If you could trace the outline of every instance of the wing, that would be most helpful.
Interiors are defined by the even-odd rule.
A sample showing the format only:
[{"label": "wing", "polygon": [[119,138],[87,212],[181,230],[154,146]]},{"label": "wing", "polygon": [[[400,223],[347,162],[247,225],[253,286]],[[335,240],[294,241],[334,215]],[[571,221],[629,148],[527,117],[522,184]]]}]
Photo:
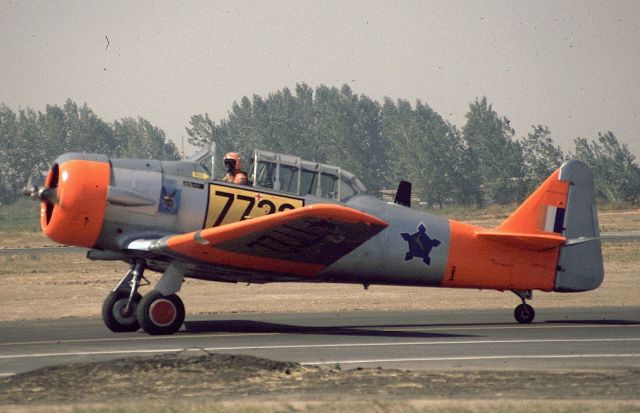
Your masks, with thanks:
[{"label": "wing", "polygon": [[387,223],[373,216],[343,206],[324,204],[316,204],[296,209],[185,234],[167,237],[151,244],[148,250],[155,253],[172,256],[183,260],[200,262],[208,265],[221,266],[255,272],[285,274],[304,277],[312,277],[337,260],[352,251],[388,226]]}]

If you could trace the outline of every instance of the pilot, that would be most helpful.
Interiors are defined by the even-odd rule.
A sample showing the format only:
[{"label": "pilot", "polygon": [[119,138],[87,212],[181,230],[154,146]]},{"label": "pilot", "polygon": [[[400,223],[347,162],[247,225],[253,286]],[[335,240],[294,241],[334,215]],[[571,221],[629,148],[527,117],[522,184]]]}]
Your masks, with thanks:
[{"label": "pilot", "polygon": [[234,152],[230,152],[225,155],[223,160],[225,167],[226,171],[225,175],[221,181],[226,182],[243,185],[248,185],[248,178],[246,173],[241,170],[241,162],[239,154]]}]

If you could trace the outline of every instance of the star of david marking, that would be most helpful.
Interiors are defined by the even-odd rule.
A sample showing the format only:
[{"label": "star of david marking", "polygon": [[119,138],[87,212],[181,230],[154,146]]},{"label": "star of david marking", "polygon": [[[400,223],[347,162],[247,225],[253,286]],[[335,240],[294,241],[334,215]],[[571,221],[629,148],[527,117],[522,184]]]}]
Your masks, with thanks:
[{"label": "star of david marking", "polygon": [[440,240],[428,236],[425,225],[421,222],[416,233],[412,234],[406,233],[401,233],[402,238],[407,241],[409,250],[405,256],[405,262],[414,258],[422,258],[425,265],[430,266],[431,262],[430,256],[432,249],[437,247],[441,244]]}]

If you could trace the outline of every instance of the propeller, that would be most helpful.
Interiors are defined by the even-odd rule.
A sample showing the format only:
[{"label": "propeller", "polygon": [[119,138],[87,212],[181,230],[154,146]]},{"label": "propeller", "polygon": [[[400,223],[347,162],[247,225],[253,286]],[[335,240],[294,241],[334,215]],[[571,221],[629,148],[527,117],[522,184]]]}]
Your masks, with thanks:
[{"label": "propeller", "polygon": [[35,184],[33,182],[33,174],[30,174],[28,181],[26,185],[22,190],[22,195],[29,197],[34,200],[38,200],[51,204],[58,204],[57,188],[53,188],[45,187],[40,188]]},{"label": "propeller", "polygon": [[33,175],[31,174],[30,173],[27,184],[25,186],[22,190],[22,194],[33,199],[37,199],[38,191],[38,186],[34,184],[33,183]]}]

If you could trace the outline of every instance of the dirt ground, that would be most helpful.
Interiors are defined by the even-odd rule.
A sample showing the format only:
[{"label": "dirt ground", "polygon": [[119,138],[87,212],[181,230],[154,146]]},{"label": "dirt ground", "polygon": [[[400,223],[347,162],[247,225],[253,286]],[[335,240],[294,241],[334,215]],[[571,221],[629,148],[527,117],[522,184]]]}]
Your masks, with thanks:
[{"label": "dirt ground", "polygon": [[74,403],[109,403],[118,394],[118,404],[134,401],[142,394],[147,402],[158,400],[211,400],[230,401],[249,400],[292,401],[296,400],[359,401],[375,399],[384,400],[427,400],[455,398],[465,400],[512,400],[516,399],[539,400],[607,400],[636,402],[640,389],[640,370],[634,369],[537,372],[521,371],[500,371],[440,372],[367,369],[342,370],[303,366],[295,363],[274,361],[252,357],[215,354],[204,354],[196,356],[167,355],[56,367],[52,367],[0,380],[0,409],[3,404]]}]

